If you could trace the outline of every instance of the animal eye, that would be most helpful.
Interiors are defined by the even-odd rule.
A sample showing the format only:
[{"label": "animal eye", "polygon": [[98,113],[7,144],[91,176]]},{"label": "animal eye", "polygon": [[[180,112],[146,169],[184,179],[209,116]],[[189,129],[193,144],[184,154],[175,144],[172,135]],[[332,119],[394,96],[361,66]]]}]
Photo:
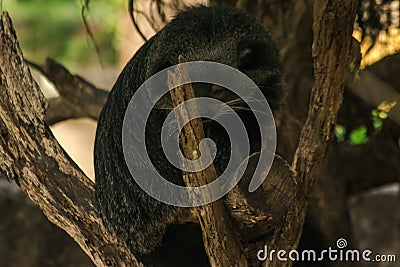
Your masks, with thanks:
[{"label": "animal eye", "polygon": [[266,55],[267,47],[261,43],[251,43],[253,44],[249,44],[239,51],[239,69],[246,70],[250,70],[258,68],[266,64],[267,59]]},{"label": "animal eye", "polygon": [[239,55],[239,67],[241,67],[245,68],[250,65],[251,65],[251,63],[254,59],[254,57],[252,49],[248,48],[246,48],[242,50]]},{"label": "animal eye", "polygon": [[244,71],[248,70],[252,70],[268,66],[276,61],[274,58],[276,56],[275,51],[271,50],[271,45],[266,42],[260,41],[245,41],[239,44],[239,51],[240,51],[238,55],[239,59],[238,64],[239,69]]}]

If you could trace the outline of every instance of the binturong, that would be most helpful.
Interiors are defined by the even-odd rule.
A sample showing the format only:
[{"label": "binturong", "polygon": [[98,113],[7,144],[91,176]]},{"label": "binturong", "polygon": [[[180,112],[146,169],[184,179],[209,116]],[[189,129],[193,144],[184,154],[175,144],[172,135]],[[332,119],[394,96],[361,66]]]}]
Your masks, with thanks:
[{"label": "binturong", "polygon": [[[168,67],[178,64],[178,58],[181,54],[187,61],[211,61],[228,65],[239,70],[251,78],[261,90],[273,111],[279,107],[283,93],[281,79],[281,68],[278,51],[265,28],[252,17],[239,10],[222,6],[210,7],[199,6],[187,9],[179,14],[151,39],[147,41],[126,65],[112,89],[98,121],[94,153],[95,159],[96,193],[98,209],[105,226],[127,245],[138,258],[147,266],[210,266],[205,252],[199,225],[194,222],[182,223],[190,209],[165,204],[151,197],[139,187],[131,175],[124,158],[122,143],[122,132],[124,116],[130,100],[141,85],[154,74]],[[169,95],[165,95],[155,106],[148,119],[146,126],[146,145],[152,164],[165,179],[179,185],[184,185],[181,171],[168,162],[161,147],[160,130],[171,108]],[[261,140],[259,127],[252,112],[246,109],[244,102],[226,88],[208,84],[194,84],[195,95],[214,98],[224,102],[236,110],[243,121],[249,134],[251,152],[259,151]],[[205,135],[216,143],[217,153],[214,165],[218,174],[222,173],[229,159],[230,141],[225,131],[216,122],[204,121]],[[134,167],[140,169],[145,163],[138,159]]]}]

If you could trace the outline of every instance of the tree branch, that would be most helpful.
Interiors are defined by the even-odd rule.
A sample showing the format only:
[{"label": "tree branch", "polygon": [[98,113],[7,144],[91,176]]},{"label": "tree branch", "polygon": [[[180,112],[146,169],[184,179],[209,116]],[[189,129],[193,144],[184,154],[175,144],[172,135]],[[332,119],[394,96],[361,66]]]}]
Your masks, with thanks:
[{"label": "tree branch", "polygon": [[355,11],[357,7],[357,1],[353,0],[348,0],[344,3],[340,3],[328,1],[314,1],[314,20],[313,27],[314,37],[313,50],[315,83],[312,89],[308,116],[301,133],[299,145],[295,155],[293,164],[298,175],[299,183],[304,184],[304,194],[308,196],[316,175],[318,164],[324,156],[327,143],[333,138],[334,130],[336,122],[337,113],[342,102],[344,83],[348,74],[347,67],[352,60],[352,58],[348,56],[354,54],[353,50],[352,39],[353,24],[355,17]]},{"label": "tree branch", "polygon": [[66,231],[83,249],[97,266],[139,266],[138,262],[125,246],[106,231],[96,212],[94,194],[94,185],[82,172],[59,145],[44,121],[47,103],[24,62],[12,24],[8,14],[3,12],[0,23],[0,175],[6,177],[11,181],[15,181],[21,189],[35,204],[41,208],[50,221]]},{"label": "tree branch", "polygon": [[[289,164],[279,156],[275,156],[275,160],[269,173],[262,185],[255,192],[249,193],[248,188],[254,172],[259,162],[259,153],[255,153],[249,157],[249,163],[238,185],[223,199],[194,209],[202,229],[204,244],[212,266],[244,266],[258,264],[251,252],[243,246],[265,239],[265,235],[271,231],[293,204],[296,193],[294,181],[294,175]],[[180,134],[181,146],[186,157],[192,160],[198,159],[199,142],[205,138],[201,119],[194,104],[186,108],[182,107],[175,115],[178,122],[183,128]],[[172,101],[175,107],[182,103],[195,97],[191,84],[186,84],[173,89],[175,84],[179,84],[181,80],[189,80],[187,71],[181,64],[174,73],[169,73],[169,84]],[[215,181],[218,177],[212,164],[202,171],[195,173],[184,173],[184,180],[187,187],[201,186]],[[210,157],[209,151],[202,151],[202,157]],[[183,126],[182,121],[191,121]],[[184,62],[182,55],[178,62]],[[192,120],[188,118],[197,118]]]},{"label": "tree branch", "polygon": [[61,96],[49,100],[49,108],[46,113],[45,121],[50,125],[69,119],[87,117],[97,121],[102,108],[107,100],[108,92],[104,90],[96,88],[95,86],[78,75],[73,75],[63,66],[52,59],[47,58],[45,65],[41,66],[29,61],[24,60],[30,65],[39,71],[53,83]]},{"label": "tree branch", "polygon": [[[205,248],[210,260],[211,266],[248,266],[247,261],[243,253],[243,249],[236,235],[233,230],[222,200],[217,201],[194,209],[200,224],[202,231]],[[190,159],[195,160],[196,155],[198,155],[199,141],[203,140],[205,136],[201,120],[196,105],[191,105],[190,110],[182,109],[175,113],[179,124],[183,121],[188,121],[188,118],[196,118],[185,124],[181,132],[181,143],[185,156]],[[180,64],[175,73],[169,73],[169,84],[172,101],[175,107],[189,99],[195,98],[193,89],[190,83],[175,88],[174,84],[179,84],[180,79],[189,80],[188,71]],[[183,178],[188,187],[205,185],[218,178],[213,164],[202,171],[194,173],[185,173]],[[184,59],[180,55],[178,63],[183,63]],[[205,154],[201,157],[207,157]]]},{"label": "tree branch", "polygon": [[[349,55],[355,55],[352,39],[353,24],[358,4],[356,0],[336,1],[319,1],[314,1],[313,10],[314,14],[313,29],[314,36],[313,47],[314,69],[315,83],[312,89],[308,116],[305,124],[302,129],[299,144],[294,157],[293,166],[297,175],[297,183],[299,187],[299,193],[296,205],[289,212],[282,227],[276,230],[269,246],[275,249],[284,249],[288,251],[296,248],[301,235],[306,209],[312,186],[315,180],[319,164],[324,156],[327,144],[333,137],[337,114],[342,101],[344,84],[348,74],[347,69],[354,59]],[[291,263],[279,262],[276,257],[272,260],[267,259],[267,266],[290,266]]]}]

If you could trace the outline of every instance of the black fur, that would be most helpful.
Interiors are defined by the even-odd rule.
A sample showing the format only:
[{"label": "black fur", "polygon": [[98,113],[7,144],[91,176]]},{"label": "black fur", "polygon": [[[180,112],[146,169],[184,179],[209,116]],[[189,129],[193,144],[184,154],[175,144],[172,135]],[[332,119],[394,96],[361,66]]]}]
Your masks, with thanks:
[{"label": "black fur", "polygon": [[[281,69],[277,50],[265,29],[253,18],[240,11],[225,7],[196,7],[180,13],[174,20],[147,42],[142,47],[124,68],[113,88],[99,118],[95,146],[96,196],[99,210],[106,227],[115,232],[120,239],[124,241],[142,261],[149,265],[160,266],[188,266],[188,261],[193,266],[207,266],[207,260],[202,245],[199,227],[195,225],[178,226],[173,224],[182,209],[164,204],[147,195],[133,180],[127,168],[124,158],[121,141],[122,137],[122,125],[125,112],[131,98],[139,86],[155,73],[167,67],[177,64],[178,56],[183,55],[187,61],[212,61],[227,64],[244,72],[260,87],[273,109],[277,106],[282,95],[281,80]],[[159,130],[167,113],[159,109],[154,109],[147,124],[146,133],[146,142],[153,164],[169,180],[177,184],[183,184],[181,172],[167,162],[161,149]],[[161,258],[169,254],[161,249],[161,244],[168,245],[167,237],[177,237],[184,232],[188,243],[195,241],[200,244],[200,248],[187,250],[180,257],[193,260],[172,263]],[[223,129],[212,123],[206,127],[206,134],[217,142],[218,151],[216,165],[217,171],[221,172],[225,164],[228,144]],[[244,112],[239,115],[246,118],[246,128],[257,127],[251,114]],[[259,138],[256,134],[250,147],[254,151],[259,149]],[[211,91],[211,86],[201,85],[211,97],[221,97]],[[138,169],[143,164],[138,158]],[[257,133],[259,128],[249,129]],[[227,99],[226,95],[220,99]]]}]

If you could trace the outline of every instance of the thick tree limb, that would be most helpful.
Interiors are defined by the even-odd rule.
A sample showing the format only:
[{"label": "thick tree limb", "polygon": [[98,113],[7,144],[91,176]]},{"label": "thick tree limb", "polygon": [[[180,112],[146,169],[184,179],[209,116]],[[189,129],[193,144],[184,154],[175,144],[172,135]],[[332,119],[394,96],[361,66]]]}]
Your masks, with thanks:
[{"label": "thick tree limb", "polygon": [[64,120],[76,118],[87,117],[97,121],[102,108],[107,100],[108,92],[102,89],[98,89],[93,85],[78,75],[73,75],[63,66],[52,59],[47,59],[44,66],[40,66],[34,63],[28,61],[28,63],[39,71],[53,83],[61,96],[49,100],[49,108],[46,113],[45,121],[50,125],[51,125]]},{"label": "thick tree limb", "polygon": [[44,119],[47,102],[34,81],[24,61],[11,21],[7,13],[2,13],[0,25],[0,175],[16,182],[24,193],[37,205],[41,208],[50,221],[66,231],[82,248],[90,257],[97,266],[126,266],[139,265],[134,256],[105,229],[97,213],[94,203],[94,185],[67,155],[57,142],[49,129],[45,124]]},{"label": "thick tree limb", "polygon": [[[398,178],[399,161],[397,140],[398,132],[388,120],[377,137],[379,141],[374,137],[369,144],[355,147],[344,144],[331,143],[327,154],[319,171],[317,183],[313,188],[313,195],[311,199],[311,214],[318,214],[314,218],[318,226],[326,236],[330,245],[336,242],[338,235],[351,239],[351,223],[348,216],[347,198],[350,194],[372,188],[378,185],[392,182]],[[279,47],[287,84],[287,101],[278,131],[278,153],[290,162],[297,147],[301,128],[307,116],[307,106],[313,82],[313,67],[311,54],[312,34],[312,1],[308,0],[298,1],[284,1],[265,0],[257,1],[241,0],[239,6],[259,18],[266,26]],[[341,111],[341,118],[340,123],[351,129],[370,123],[369,115],[372,107],[350,94],[348,89]],[[400,53],[386,58],[367,68],[383,81],[390,84],[394,89],[400,88],[400,80],[396,77],[400,64]],[[370,88],[379,92],[379,88],[373,88],[371,83],[361,89],[368,92]],[[356,65],[353,61],[347,68],[352,71],[352,66]]]},{"label": "thick tree limb", "polygon": [[[249,184],[258,162],[259,153],[255,153],[250,158],[245,172],[239,183],[225,198],[225,203],[221,200],[194,209],[202,229],[205,247],[212,266],[241,266],[254,265],[254,255],[250,255],[239,240],[239,238],[247,244],[258,240],[272,229],[293,204],[295,193],[294,177],[289,165],[281,158],[277,156],[268,176],[260,188],[252,193],[247,192]],[[198,159],[199,153],[199,142],[205,138],[202,123],[196,106],[192,105],[187,109],[183,108],[176,112],[177,121],[183,129],[180,135],[182,149],[186,157],[192,160]],[[212,164],[203,171],[195,173],[184,173],[185,184],[190,187],[205,185],[217,179],[217,175]],[[175,107],[187,100],[195,98],[191,84],[186,84],[171,90],[172,103]],[[170,88],[175,88],[174,84],[178,84],[181,79],[188,80],[188,73],[181,65],[177,68],[176,73],[170,73]],[[201,157],[210,157],[209,151],[203,151]],[[189,121],[189,118],[197,118],[184,125],[181,121]],[[178,60],[183,63],[183,57]]]},{"label": "thick tree limb", "polygon": [[[314,16],[313,29],[314,35],[313,50],[315,83],[311,95],[309,111],[305,126],[303,127],[298,148],[295,155],[293,165],[297,173],[298,180],[304,197],[308,197],[315,179],[318,166],[324,156],[327,143],[332,140],[336,121],[337,113],[342,102],[344,84],[348,74],[348,66],[354,58],[348,56],[355,54],[352,42],[353,22],[354,22],[358,1],[354,0],[348,0],[343,2],[333,1],[314,1]],[[299,212],[305,214],[305,210]]]},{"label": "thick tree limb", "polygon": [[[67,231],[98,266],[140,266],[135,258],[122,243],[105,230],[95,208],[94,189],[93,183],[89,180],[61,148],[44,122],[47,103],[33,79],[27,67],[24,63],[11,22],[4,12],[1,23],[1,72],[0,133],[0,173],[10,180],[14,180],[31,199],[37,205],[41,208],[50,221]],[[238,234],[234,232],[235,227],[231,223],[222,201],[218,201],[214,204],[200,208],[198,214],[200,223],[206,233],[204,238],[211,256],[211,263],[216,266],[225,266],[229,265],[246,266],[247,262]],[[288,173],[287,179],[280,180],[280,170],[271,181],[279,181],[266,183],[259,192],[249,197],[245,196],[236,200],[247,203],[249,208],[256,213],[259,217],[263,216],[263,208],[260,202],[265,191],[270,193],[275,190],[281,194],[278,200],[285,196],[288,201],[286,205],[277,206],[280,214],[284,213],[279,207],[289,208],[291,201],[287,196],[294,196],[293,187],[289,184],[293,182],[293,177],[287,165],[282,164],[284,171]],[[272,215],[266,220],[258,220],[265,225],[275,218],[275,213],[268,210]],[[244,218],[245,214],[240,210],[236,210],[237,218]],[[71,76],[61,68],[61,76],[67,74],[67,80],[71,80]],[[66,103],[77,105],[74,99],[67,98],[72,101]],[[77,92],[66,90],[67,94],[72,95]],[[287,194],[283,192],[288,188],[293,191]],[[207,183],[212,175],[207,176]],[[258,226],[255,222],[251,227]],[[83,93],[89,95],[88,90]]]},{"label": "thick tree limb", "polygon": [[[315,180],[319,164],[324,156],[327,143],[332,139],[337,115],[342,99],[344,83],[348,73],[348,66],[352,61],[350,55],[354,55],[352,40],[353,23],[358,5],[357,1],[319,1],[314,1],[314,11],[313,31],[314,35],[313,50],[315,83],[312,89],[309,111],[307,119],[302,131],[298,147],[294,157],[293,166],[297,175],[297,182],[299,186],[299,194],[297,203],[288,214],[280,231],[275,231],[275,235],[268,245],[274,249],[284,249],[288,251],[296,248],[301,234],[301,228],[305,217],[306,209],[312,186]],[[267,258],[267,266],[290,266],[292,263],[282,263],[275,258],[271,260]]]},{"label": "thick tree limb", "polygon": [[[210,204],[194,208],[202,230],[205,248],[210,260],[211,266],[248,266],[246,258],[244,257],[242,245],[240,243],[237,236],[234,232],[222,200],[218,200]],[[181,133],[181,141],[182,149],[186,157],[192,160],[197,159],[199,154],[199,142],[205,138],[202,122],[195,105],[191,105],[190,110],[182,109],[176,113],[178,123],[184,121],[188,121],[188,118],[196,118],[185,124]],[[178,84],[181,79],[188,80],[188,72],[181,65],[177,68],[176,73],[169,73],[169,87],[174,89],[170,91],[172,100],[175,107],[189,99],[195,98],[193,89],[190,83],[175,88],[174,84]],[[187,173],[183,176],[186,186],[199,186],[207,184],[218,178],[213,165],[212,164],[203,171],[192,173]],[[179,59],[180,64],[184,62],[182,55]],[[201,157],[207,157],[205,154]]]},{"label": "thick tree limb", "polygon": [[303,127],[298,148],[295,155],[293,164],[298,175],[299,182],[304,185],[304,194],[308,195],[315,178],[315,174],[318,164],[324,156],[326,145],[333,137],[337,113],[342,102],[344,83],[348,74],[347,67],[352,58],[348,56],[354,54],[353,50],[352,41],[353,22],[355,18],[355,13],[357,6],[357,1],[353,0],[349,0],[339,3],[331,1],[314,1],[314,18],[313,27],[314,37],[313,50],[315,83],[312,89],[309,111],[305,126]]},{"label": "thick tree limb", "polygon": [[[250,193],[248,190],[250,182],[253,177],[255,169],[259,163],[259,152],[250,155],[248,165],[238,185],[225,197],[224,202],[229,214],[233,219],[238,228],[241,239],[249,243],[253,243],[261,240],[265,240],[265,235],[271,232],[277,224],[293,205],[296,197],[296,186],[294,182],[294,174],[289,164],[280,156],[276,155],[272,166],[267,176],[262,185],[255,191]],[[248,257],[254,257],[254,253]]]}]

